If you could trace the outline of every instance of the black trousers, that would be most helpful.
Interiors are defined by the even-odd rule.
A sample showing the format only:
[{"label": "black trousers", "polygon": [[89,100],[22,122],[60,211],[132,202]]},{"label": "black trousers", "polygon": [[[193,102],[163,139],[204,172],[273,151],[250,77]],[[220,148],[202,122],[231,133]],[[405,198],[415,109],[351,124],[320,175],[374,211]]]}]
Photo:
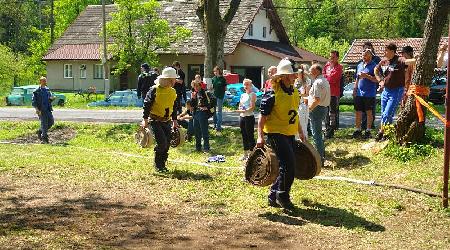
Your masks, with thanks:
[{"label": "black trousers", "polygon": [[326,130],[329,131],[333,131],[339,128],[339,97],[335,96],[331,96],[330,101],[329,111],[326,117],[326,122],[325,120],[326,126]]},{"label": "black trousers", "polygon": [[[366,130],[367,128],[367,114],[364,110],[362,113],[362,119],[361,126],[362,130]],[[377,100],[376,100],[372,110],[372,115],[373,117],[372,124],[371,128],[374,129],[375,127],[375,120],[376,112]]]},{"label": "black trousers", "polygon": [[168,156],[168,152],[170,145],[171,131],[170,122],[152,121],[151,120],[150,125],[152,130],[155,138],[156,144],[154,149],[155,155],[155,167],[159,169],[161,169],[165,168],[165,164],[167,160]]},{"label": "black trousers", "polygon": [[239,120],[242,137],[244,150],[252,150],[255,146],[256,144],[254,134],[255,118],[253,114],[252,116],[239,117],[241,118]]},{"label": "black trousers", "polygon": [[294,149],[294,144],[295,136],[290,136],[279,134],[268,134],[268,141],[275,153],[279,161],[279,174],[276,180],[272,185],[269,195],[269,199],[275,200],[277,192],[280,198],[285,199],[290,199],[289,195],[294,179],[295,170],[294,167],[295,162]]}]

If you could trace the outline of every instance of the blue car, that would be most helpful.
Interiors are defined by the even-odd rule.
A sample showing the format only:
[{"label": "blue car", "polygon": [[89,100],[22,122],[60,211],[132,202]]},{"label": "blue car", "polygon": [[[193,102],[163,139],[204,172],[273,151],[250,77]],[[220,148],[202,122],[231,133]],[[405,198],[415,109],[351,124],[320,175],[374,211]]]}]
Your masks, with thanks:
[{"label": "blue car", "polygon": [[135,90],[124,90],[122,91],[116,91],[110,95],[109,96],[109,97],[102,101],[99,101],[88,103],[88,106],[118,106],[127,107],[131,106],[142,107],[143,105],[143,99],[139,99],[137,96],[137,91]]},{"label": "blue car", "polygon": [[[245,91],[243,83],[237,83],[233,84],[229,84],[227,85],[227,89],[225,93],[224,99],[228,104],[229,105],[233,107],[238,107],[240,101],[240,97]],[[264,93],[257,88],[257,87],[253,86],[253,92],[256,93],[257,98],[256,101],[257,108],[260,104],[263,94]]]}]

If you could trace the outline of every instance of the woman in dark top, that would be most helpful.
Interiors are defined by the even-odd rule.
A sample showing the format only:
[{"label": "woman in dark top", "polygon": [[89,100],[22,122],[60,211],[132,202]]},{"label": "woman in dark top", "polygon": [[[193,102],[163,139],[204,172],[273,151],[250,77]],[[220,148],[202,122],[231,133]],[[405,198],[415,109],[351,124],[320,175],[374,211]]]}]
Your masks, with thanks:
[{"label": "woman in dark top", "polygon": [[196,145],[196,151],[202,151],[202,138],[203,140],[203,151],[208,152],[210,151],[209,138],[208,124],[209,110],[208,111],[209,104],[209,100],[206,93],[204,89],[201,88],[201,83],[193,80],[192,84],[194,91],[192,92],[191,103],[193,109],[194,125],[194,130]]}]

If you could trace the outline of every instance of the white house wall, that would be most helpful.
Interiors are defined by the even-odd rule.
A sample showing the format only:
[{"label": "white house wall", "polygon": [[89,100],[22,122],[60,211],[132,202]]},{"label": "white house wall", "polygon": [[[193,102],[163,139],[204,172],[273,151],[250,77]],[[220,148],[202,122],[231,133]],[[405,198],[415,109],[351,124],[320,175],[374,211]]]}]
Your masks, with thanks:
[{"label": "white house wall", "polygon": [[[266,10],[262,8],[259,10],[252,23],[253,27],[253,34],[251,37],[249,34],[249,29],[247,29],[243,38],[244,39],[253,39],[257,40],[268,41],[279,42],[279,40],[274,29],[271,31],[270,19],[266,16]],[[266,36],[264,39],[263,34],[263,27],[266,27]]]}]

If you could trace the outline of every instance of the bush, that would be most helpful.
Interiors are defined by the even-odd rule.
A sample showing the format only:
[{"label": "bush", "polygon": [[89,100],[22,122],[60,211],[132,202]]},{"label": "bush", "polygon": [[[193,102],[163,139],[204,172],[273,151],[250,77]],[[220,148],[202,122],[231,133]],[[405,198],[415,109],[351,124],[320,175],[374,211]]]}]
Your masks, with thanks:
[{"label": "bush", "polygon": [[388,146],[382,151],[384,155],[392,158],[397,160],[401,162],[406,162],[414,160],[422,159],[426,157],[430,156],[435,153],[435,149],[433,146],[425,144],[413,144],[405,146],[401,146],[395,143],[390,142]]}]

